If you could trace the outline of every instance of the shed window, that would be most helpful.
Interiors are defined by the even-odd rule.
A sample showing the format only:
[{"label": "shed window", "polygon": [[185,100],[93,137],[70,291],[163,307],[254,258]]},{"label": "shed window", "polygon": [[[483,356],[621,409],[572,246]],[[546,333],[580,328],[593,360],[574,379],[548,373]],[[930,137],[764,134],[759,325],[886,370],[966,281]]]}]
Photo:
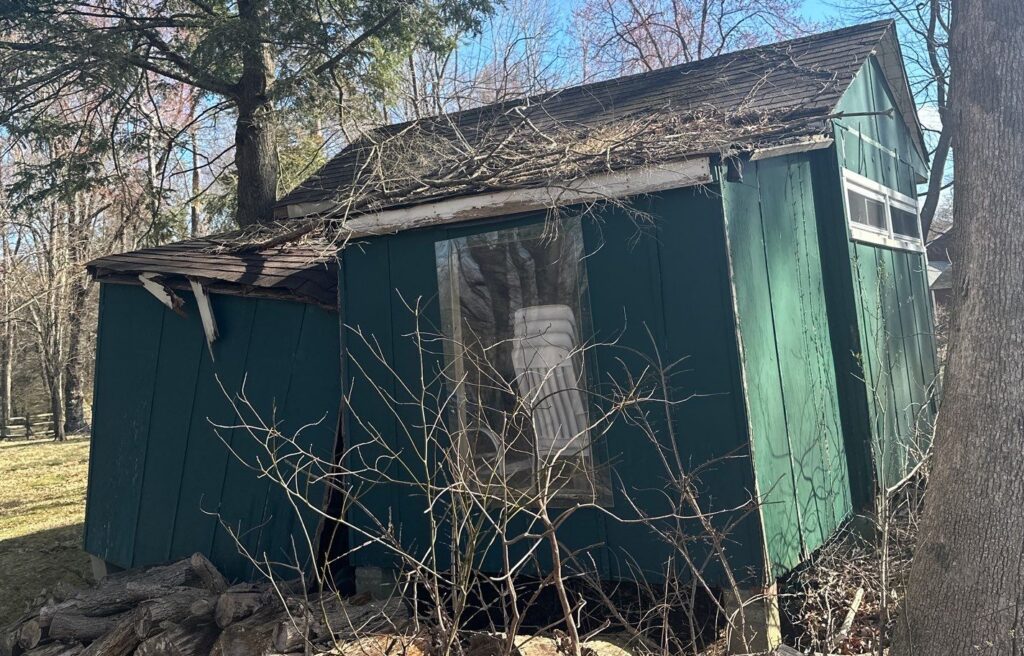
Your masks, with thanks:
[{"label": "shed window", "polygon": [[917,205],[914,199],[851,171],[844,170],[844,183],[847,214],[850,222],[851,236],[858,241],[864,241],[891,247],[912,250],[923,250]]},{"label": "shed window", "polygon": [[595,482],[583,344],[587,320],[586,279],[580,223],[559,223],[556,230],[539,226],[509,228],[436,243],[436,258],[446,343],[446,375],[455,393],[454,427],[464,451],[466,466],[479,487],[505,485],[521,491],[545,489],[563,497],[593,497],[598,491]]},{"label": "shed window", "polygon": [[847,194],[851,221],[876,228],[882,230],[886,230],[886,220],[885,216],[886,208],[884,203],[864,195],[852,189],[848,189]]}]

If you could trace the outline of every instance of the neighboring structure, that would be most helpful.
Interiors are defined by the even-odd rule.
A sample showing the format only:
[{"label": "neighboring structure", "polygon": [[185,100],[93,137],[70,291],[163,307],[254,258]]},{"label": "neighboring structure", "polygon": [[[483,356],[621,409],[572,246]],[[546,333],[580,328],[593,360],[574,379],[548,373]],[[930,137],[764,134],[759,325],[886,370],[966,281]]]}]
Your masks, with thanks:
[{"label": "neighboring structure", "polygon": [[[466,383],[453,392],[459,410],[449,420],[466,441],[470,461],[496,462],[526,485],[569,425],[583,426],[602,403],[589,400],[615,372],[644,366],[638,353],[686,363],[671,383],[682,400],[669,411],[683,462],[717,464],[701,474],[699,488],[720,526],[730,525],[728,548],[732,566],[753,589],[766,587],[830,538],[845,519],[907,473],[934,414],[932,316],[914,187],[924,173],[925,153],[892,22],[878,22],[509,103],[380,130],[345,150],[278,204],[281,222],[292,235],[329,221],[347,245],[339,256],[338,314],[292,301],[239,299],[244,283],[279,293],[284,285],[252,283],[290,251],[249,247],[244,258],[262,257],[252,279],[215,277],[219,253],[199,272],[172,246],[92,264],[103,286],[87,536],[87,550],[119,565],[144,564],[200,548],[220,563],[237,563],[226,536],[199,509],[220,510],[226,524],[260,528],[250,545],[271,558],[286,558],[286,533],[265,521],[286,522],[264,484],[233,463],[203,421],[209,414],[228,424],[223,394],[209,380],[223,366],[225,387],[232,392],[244,373],[260,386],[260,409],[277,396],[278,417],[294,426],[326,416],[311,444],[323,454],[385,438],[398,453],[411,453],[402,428],[423,418],[391,411],[382,392],[434,395],[437,371],[485,361],[530,393],[540,389],[536,361],[558,376],[550,418],[539,409],[522,433],[526,452],[501,440],[502,398]],[[628,516],[624,495],[655,516],[664,505],[657,454],[626,421],[596,433],[576,464],[606,482],[592,498]],[[604,578],[630,577],[627,564],[657,578],[669,551],[646,527],[591,510],[575,514],[560,529],[567,546],[588,547]],[[414,552],[427,542],[423,500],[395,482],[353,482],[368,515],[400,526],[403,545]],[[194,277],[208,283],[219,334],[210,359],[194,312],[181,319],[152,298]],[[409,338],[427,326],[463,338],[457,346],[424,354]],[[391,567],[395,560],[384,547],[365,546],[350,557],[356,567]],[[115,274],[148,277],[154,291],[115,284]],[[335,447],[333,426],[342,385],[349,398]],[[592,344],[582,362],[566,357],[573,347]],[[313,361],[292,358],[307,347],[319,351]],[[316,345],[304,339],[315,317]]]},{"label": "neighboring structure", "polygon": [[951,300],[952,288],[952,255],[951,257],[953,234],[952,228],[946,231],[928,243],[927,247],[928,269],[928,279],[933,298],[933,302],[936,307],[945,307],[947,311]]}]

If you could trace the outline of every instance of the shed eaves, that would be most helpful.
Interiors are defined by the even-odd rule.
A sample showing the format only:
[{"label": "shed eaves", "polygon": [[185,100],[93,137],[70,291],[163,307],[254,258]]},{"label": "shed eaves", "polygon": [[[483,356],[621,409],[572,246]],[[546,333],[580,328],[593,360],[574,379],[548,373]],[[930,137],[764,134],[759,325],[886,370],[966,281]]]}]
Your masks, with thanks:
[{"label": "shed eaves", "polygon": [[224,247],[236,237],[235,232],[213,237],[198,239],[99,258],[86,264],[89,271],[98,280],[128,279],[143,272],[160,274],[170,280],[190,278],[213,286],[228,285],[236,292],[259,291],[328,307],[336,306],[337,262],[330,249],[309,245],[286,245],[259,250],[255,249],[240,250]]}]

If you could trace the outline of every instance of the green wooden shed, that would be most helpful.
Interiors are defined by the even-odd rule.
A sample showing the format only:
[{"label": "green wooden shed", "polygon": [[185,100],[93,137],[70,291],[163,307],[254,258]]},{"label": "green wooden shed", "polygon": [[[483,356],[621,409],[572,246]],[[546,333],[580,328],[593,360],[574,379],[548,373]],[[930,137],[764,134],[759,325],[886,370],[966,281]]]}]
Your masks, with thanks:
[{"label": "green wooden shed", "polygon": [[[189,243],[100,260],[92,268],[103,283],[86,547],[116,565],[146,564],[201,549],[237,578],[251,575],[210,512],[241,532],[255,553],[281,557],[299,524],[260,479],[232,460],[206,420],[230,412],[213,374],[234,394],[245,376],[264,410],[274,401],[279,419],[294,426],[323,418],[308,438],[324,457],[396,462],[396,470],[352,478],[348,490],[360,499],[348,522],[370,533],[383,523],[396,528],[397,547],[370,542],[353,530],[350,559],[355,567],[395,568],[397,548],[416,554],[447,538],[427,531],[425,498],[402,485],[402,476],[434,476],[427,460],[417,465],[409,429],[432,418],[466,439],[467,458],[534,486],[539,462],[551,463],[568,425],[591,426],[615,377],[645,369],[653,359],[680,364],[669,385],[680,400],[657,426],[687,464],[701,469],[698,490],[717,526],[728,527],[729,564],[756,588],[791,570],[911,468],[933,420],[936,370],[930,302],[915,190],[924,173],[926,154],[892,21],[880,21],[695,62],[381,129],[348,147],[279,203],[276,230],[290,236],[330,228],[340,257],[307,257],[288,285],[263,278],[290,257],[291,246],[216,248]],[[670,549],[634,518],[659,515],[666,502],[657,448],[629,421],[589,429],[584,449],[572,453],[574,471],[592,472],[566,505],[591,495],[558,530],[567,549],[585,551],[603,578],[616,579],[661,573]],[[561,398],[510,434],[508,398],[470,380],[483,364],[508,374],[522,392],[546,389]],[[206,284],[220,336],[208,347],[197,310]],[[256,258],[237,276],[215,277],[218,259]],[[205,276],[188,270],[177,247],[210,257]],[[187,317],[154,298],[181,287]],[[481,564],[498,570],[502,564],[483,548]],[[439,372],[461,372],[455,387]],[[548,364],[547,376],[536,377],[536,361]],[[415,338],[436,334],[433,348]],[[404,394],[420,402],[395,405]]]}]

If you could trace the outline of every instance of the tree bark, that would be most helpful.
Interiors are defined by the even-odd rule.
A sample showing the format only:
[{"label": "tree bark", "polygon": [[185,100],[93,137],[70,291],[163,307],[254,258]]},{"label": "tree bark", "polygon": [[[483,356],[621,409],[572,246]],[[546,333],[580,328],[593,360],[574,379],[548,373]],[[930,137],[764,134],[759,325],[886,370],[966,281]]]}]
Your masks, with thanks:
[{"label": "tree bark", "polygon": [[266,10],[263,0],[238,0],[239,19],[246,25],[246,41],[242,49],[242,71],[237,87],[238,92],[236,101],[238,112],[235,139],[235,161],[238,177],[236,220],[241,227],[272,219],[277,191],[278,159],[273,117],[273,106],[269,95],[274,82],[274,59],[266,38]]},{"label": "tree bark", "polygon": [[956,90],[952,100],[956,162],[953,317],[944,401],[936,428],[933,471],[902,617],[898,625],[892,656],[929,655],[978,655],[1021,656],[1024,650],[1024,400],[1024,166],[1024,4],[1018,0],[954,0],[950,58]]},{"label": "tree bark", "polygon": [[[0,306],[0,322],[0,439],[6,437],[7,427],[12,415],[12,391],[14,348],[14,323],[8,319],[9,308],[7,302],[6,292]],[[0,288],[0,294],[5,291]]]},{"label": "tree bark", "polygon": [[86,432],[89,427],[85,417],[85,409],[82,370],[82,337],[84,330],[83,326],[89,291],[89,281],[82,276],[75,276],[75,281],[71,291],[71,305],[68,320],[68,350],[64,376],[64,430],[67,435]]}]

